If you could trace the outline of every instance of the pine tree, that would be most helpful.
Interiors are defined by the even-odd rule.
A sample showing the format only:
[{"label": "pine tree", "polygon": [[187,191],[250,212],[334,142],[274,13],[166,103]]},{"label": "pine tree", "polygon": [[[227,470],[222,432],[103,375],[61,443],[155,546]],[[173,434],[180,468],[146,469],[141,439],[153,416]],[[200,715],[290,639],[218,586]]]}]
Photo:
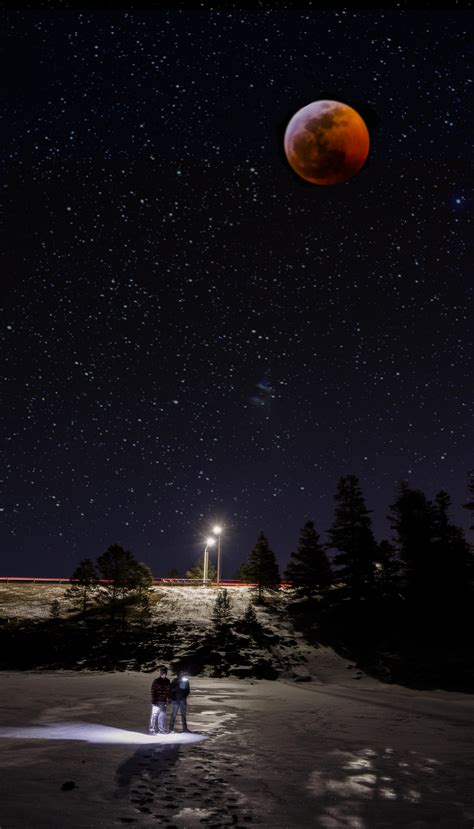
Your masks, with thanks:
[{"label": "pine tree", "polygon": [[466,509],[471,513],[471,519],[473,523],[469,528],[471,531],[474,530],[474,470],[469,471],[469,481],[468,485],[469,495],[469,500],[462,506]]},{"label": "pine tree", "polygon": [[248,563],[244,561],[235,572],[233,578],[239,581],[251,581],[248,571]]},{"label": "pine tree", "polygon": [[431,562],[433,530],[433,510],[432,505],[421,490],[411,489],[405,480],[398,485],[395,502],[390,506],[390,516],[391,526],[394,531],[399,556],[404,566],[406,586],[407,592],[415,601],[426,594],[425,588]]},{"label": "pine tree", "polygon": [[122,628],[125,627],[126,600],[132,594],[141,594],[146,593],[153,583],[153,577],[150,569],[143,563],[136,561],[132,553],[116,544],[110,546],[97,560],[98,567],[102,577],[108,583],[103,585],[110,607],[111,621],[115,619],[117,604],[120,599],[122,607]]},{"label": "pine tree", "polygon": [[395,546],[385,539],[377,545],[376,551],[375,574],[377,588],[379,593],[383,598],[392,597],[398,593],[398,583],[400,571],[400,564]]},{"label": "pine tree", "polygon": [[438,492],[431,503],[420,490],[412,489],[403,481],[399,486],[396,500],[392,506],[390,516],[395,533],[400,557],[405,567],[406,592],[414,609],[430,610],[431,615],[427,618],[433,620],[441,608],[445,610],[460,609],[468,601],[469,581],[472,565],[472,553],[462,530],[451,522],[449,516],[451,500],[445,491]]},{"label": "pine tree", "polygon": [[212,619],[216,627],[221,627],[229,623],[231,610],[231,601],[227,589],[218,590],[212,613]]},{"label": "pine tree", "polygon": [[309,599],[329,586],[332,582],[332,571],[324,547],[321,543],[313,521],[307,521],[301,531],[297,551],[292,553],[290,561],[285,572],[285,577],[293,586],[296,590],[298,595]]},{"label": "pine tree", "polygon": [[74,600],[79,601],[82,607],[82,611],[85,615],[88,602],[98,589],[98,576],[96,568],[91,559],[87,558],[82,560],[75,570],[71,577],[71,585],[65,592],[66,596]]},{"label": "pine tree", "polygon": [[468,587],[472,566],[472,552],[462,529],[452,523],[449,517],[449,510],[451,506],[451,499],[446,492],[440,490],[435,497],[432,507],[432,550],[430,574],[429,580],[436,597],[442,596],[444,600],[452,604],[466,598],[466,591]]},{"label": "pine tree", "polygon": [[448,494],[443,491],[439,491],[436,495],[432,507],[432,541],[444,548],[449,542],[451,535],[452,526],[449,519],[449,511],[451,504],[451,500]]},{"label": "pine tree", "polygon": [[130,590],[138,593],[147,595],[149,590],[153,583],[153,575],[151,569],[144,563],[133,560],[131,571],[129,575],[128,588]]},{"label": "pine tree", "polygon": [[355,600],[368,597],[374,585],[375,573],[376,544],[371,527],[371,521],[357,477],[350,475],[339,480],[335,497],[336,507],[334,524],[329,531],[329,542],[327,546],[338,551],[333,563],[340,568],[338,575],[346,583],[350,597]]},{"label": "pine tree", "polygon": [[256,612],[250,601],[246,608],[243,618],[245,625],[249,628],[254,628],[258,626],[258,620]]},{"label": "pine tree", "polygon": [[247,563],[247,568],[248,578],[255,582],[257,586],[258,602],[263,603],[264,590],[274,590],[279,588],[280,580],[279,568],[274,554],[269,545],[269,543],[262,530],[254,546],[249,555]]}]

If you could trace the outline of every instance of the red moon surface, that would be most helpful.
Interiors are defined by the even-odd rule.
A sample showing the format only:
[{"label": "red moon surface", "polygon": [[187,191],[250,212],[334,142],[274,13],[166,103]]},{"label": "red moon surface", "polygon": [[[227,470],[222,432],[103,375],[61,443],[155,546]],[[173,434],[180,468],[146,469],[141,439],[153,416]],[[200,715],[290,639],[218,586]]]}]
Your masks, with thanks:
[{"label": "red moon surface", "polygon": [[347,181],[359,171],[367,159],[370,143],[367,126],[356,110],[346,104],[330,100],[321,100],[309,104],[301,109],[291,118],[286,129],[284,139],[284,148],[289,164],[299,176],[309,182],[321,185],[331,185]]}]

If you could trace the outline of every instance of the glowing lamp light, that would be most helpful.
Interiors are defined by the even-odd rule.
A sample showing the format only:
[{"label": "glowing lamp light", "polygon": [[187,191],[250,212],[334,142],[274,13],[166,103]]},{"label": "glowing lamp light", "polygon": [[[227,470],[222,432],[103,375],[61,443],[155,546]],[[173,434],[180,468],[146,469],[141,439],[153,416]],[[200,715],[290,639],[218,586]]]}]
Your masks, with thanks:
[{"label": "glowing lamp light", "polygon": [[208,537],[206,540],[206,544],[207,546],[211,546],[215,544],[216,543],[216,539],[212,537]]},{"label": "glowing lamp light", "polygon": [[213,532],[215,535],[219,535],[222,531],[222,528],[219,526],[214,526],[213,528]]}]

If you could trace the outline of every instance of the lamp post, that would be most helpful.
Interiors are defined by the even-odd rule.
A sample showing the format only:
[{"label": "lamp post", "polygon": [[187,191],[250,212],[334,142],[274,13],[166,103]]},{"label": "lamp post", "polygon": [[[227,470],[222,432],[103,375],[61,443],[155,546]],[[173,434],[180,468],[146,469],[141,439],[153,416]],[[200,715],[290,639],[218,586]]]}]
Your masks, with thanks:
[{"label": "lamp post", "polygon": [[214,526],[213,532],[217,537],[217,576],[216,578],[217,584],[220,584],[221,578],[221,538],[222,528],[219,526]]},{"label": "lamp post", "polygon": [[208,579],[209,554],[209,546],[215,545],[215,538],[210,537],[206,539],[206,543],[204,551],[203,576],[203,586],[206,586]]}]

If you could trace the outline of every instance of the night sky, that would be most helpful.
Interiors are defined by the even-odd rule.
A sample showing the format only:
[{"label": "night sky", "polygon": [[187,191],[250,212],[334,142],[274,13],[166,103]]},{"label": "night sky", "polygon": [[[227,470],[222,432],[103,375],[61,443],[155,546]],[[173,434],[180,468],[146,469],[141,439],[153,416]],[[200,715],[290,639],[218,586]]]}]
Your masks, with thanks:
[{"label": "night sky", "polygon": [[[231,578],[263,529],[284,568],[305,520],[314,519],[324,541],[333,519],[335,486],[340,475],[357,474],[369,508],[377,541],[392,535],[386,517],[400,478],[432,497],[443,488],[453,497],[452,519],[467,528],[468,470],[473,467],[471,176],[470,12],[463,11],[305,11],[12,11],[8,13],[9,115],[6,136],[7,257],[2,270],[3,490],[0,575],[69,576],[81,558],[99,556],[111,543],[121,543],[162,577],[174,566],[184,573],[203,551],[208,526],[223,522],[223,578]],[[318,99],[342,100],[360,112],[369,127],[371,147],[367,165],[347,183],[326,187],[305,183],[290,169],[283,152],[284,128],[296,110]]]}]

